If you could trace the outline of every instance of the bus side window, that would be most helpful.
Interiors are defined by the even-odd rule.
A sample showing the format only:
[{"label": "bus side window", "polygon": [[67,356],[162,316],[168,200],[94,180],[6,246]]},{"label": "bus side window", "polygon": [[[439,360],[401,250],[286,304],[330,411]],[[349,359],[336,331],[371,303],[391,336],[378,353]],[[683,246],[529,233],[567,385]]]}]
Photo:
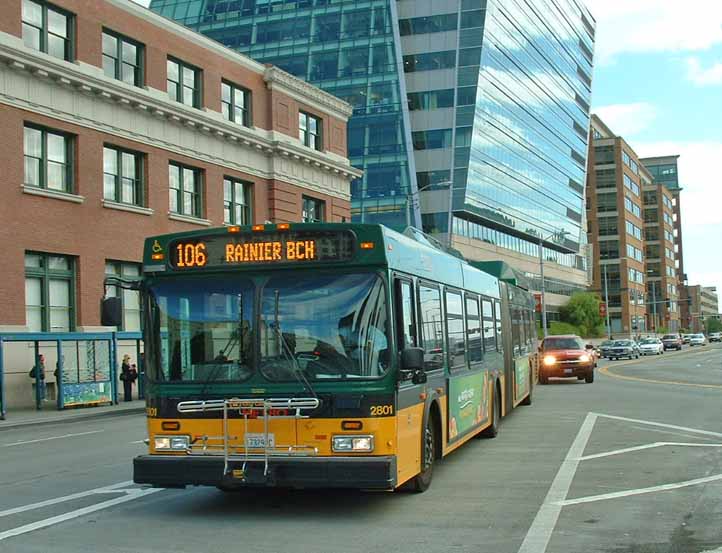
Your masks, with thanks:
[{"label": "bus side window", "polygon": [[520,312],[519,307],[511,306],[512,332],[513,354],[515,357],[521,354],[520,350],[521,344],[523,340],[523,336],[520,336],[521,329],[520,320]]},{"label": "bus side window", "polygon": [[397,343],[399,352],[409,347],[417,347],[417,342],[416,321],[413,291],[411,282],[405,280],[397,279],[396,284],[397,326]]},{"label": "bus side window", "polygon": [[484,299],[482,302],[483,330],[483,337],[484,349],[486,353],[492,352],[497,348],[495,322],[493,308],[491,301]]},{"label": "bus side window", "polygon": [[455,292],[447,291],[445,295],[446,301],[446,321],[449,355],[449,368],[456,369],[466,368],[466,342],[465,337],[463,308],[461,293]]},{"label": "bus side window", "polygon": [[444,342],[443,337],[444,333],[441,309],[441,296],[439,290],[421,284],[418,286],[419,302],[419,316],[423,347],[425,354],[425,370],[433,370],[443,368],[444,364]]},{"label": "bus side window", "polygon": [[499,301],[495,299],[494,304],[494,309],[496,325],[497,350],[500,352],[503,352],[503,332],[502,325],[501,306]]},{"label": "bus side window", "polygon": [[472,365],[481,362],[483,357],[483,346],[478,298],[476,296],[466,295],[466,330],[469,356],[469,360]]}]

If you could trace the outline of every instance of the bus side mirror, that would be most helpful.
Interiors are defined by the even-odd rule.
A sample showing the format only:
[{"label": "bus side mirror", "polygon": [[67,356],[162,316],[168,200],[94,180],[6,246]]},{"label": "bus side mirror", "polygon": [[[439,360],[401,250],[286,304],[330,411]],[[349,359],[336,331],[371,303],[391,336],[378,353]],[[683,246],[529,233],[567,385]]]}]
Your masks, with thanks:
[{"label": "bus side mirror", "polygon": [[422,384],[427,382],[427,376],[424,370],[424,352],[423,348],[412,347],[404,349],[401,353],[401,374],[405,380],[410,375],[414,384]]},{"label": "bus side mirror", "polygon": [[120,327],[122,324],[122,302],[120,297],[109,297],[101,299],[101,326],[111,326]]}]

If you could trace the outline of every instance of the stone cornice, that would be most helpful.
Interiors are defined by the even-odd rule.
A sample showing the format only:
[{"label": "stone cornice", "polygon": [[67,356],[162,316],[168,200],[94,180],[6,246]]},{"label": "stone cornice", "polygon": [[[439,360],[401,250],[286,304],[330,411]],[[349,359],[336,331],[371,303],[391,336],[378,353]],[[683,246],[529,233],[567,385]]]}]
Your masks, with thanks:
[{"label": "stone cornice", "polygon": [[[352,106],[346,102],[306,82],[291,75],[275,66],[267,66],[264,76],[264,79],[270,89],[275,90],[293,97],[300,101],[321,109],[329,114],[345,121],[352,115],[353,110]],[[310,97],[315,103],[308,102]]]},{"label": "stone cornice", "polygon": [[[195,129],[201,133],[212,135],[243,147],[255,149],[269,156],[278,155],[289,156],[343,177],[348,180],[361,177],[362,172],[349,164],[346,158],[313,150],[293,143],[290,136],[287,141],[277,139],[274,132],[261,129],[244,127],[226,120],[217,112],[192,108],[163,98],[164,93],[150,89],[130,86],[117,80],[105,77],[101,69],[56,59],[43,53],[26,48],[19,38],[0,32],[0,63],[4,63],[14,70],[28,73],[36,78],[54,82],[57,86],[66,88],[113,103],[149,116],[164,119],[175,124]],[[327,96],[343,106],[347,104],[303,82],[298,81],[315,93]],[[91,74],[89,70],[97,70],[97,74]],[[291,80],[298,80],[288,75]]]}]

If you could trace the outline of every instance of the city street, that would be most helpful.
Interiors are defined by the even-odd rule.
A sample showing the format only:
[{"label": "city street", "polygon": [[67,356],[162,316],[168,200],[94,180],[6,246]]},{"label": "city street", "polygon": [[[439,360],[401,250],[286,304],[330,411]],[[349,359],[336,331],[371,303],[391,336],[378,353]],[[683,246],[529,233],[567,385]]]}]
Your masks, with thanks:
[{"label": "city street", "polygon": [[133,486],[131,457],[144,451],[145,424],[141,414],[0,431],[0,553],[103,552],[123,553],[232,551],[275,553],[285,551],[324,553],[356,552],[625,553],[697,553],[722,551],[722,346],[714,344],[634,361],[603,362],[594,385],[575,380],[555,381],[536,388],[532,407],[519,407],[504,421],[498,439],[472,441],[439,464],[430,490],[424,494],[263,490],[226,494],[215,489],[158,490]]}]

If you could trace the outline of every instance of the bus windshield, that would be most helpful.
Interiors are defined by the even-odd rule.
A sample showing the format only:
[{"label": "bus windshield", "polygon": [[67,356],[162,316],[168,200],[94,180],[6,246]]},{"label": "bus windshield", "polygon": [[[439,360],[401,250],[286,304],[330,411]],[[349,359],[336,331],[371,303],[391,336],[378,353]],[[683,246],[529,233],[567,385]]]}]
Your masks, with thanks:
[{"label": "bus windshield", "polygon": [[150,287],[149,292],[152,307],[151,314],[151,325],[154,335],[153,344],[160,344],[160,356],[148,366],[154,380],[186,381],[242,380],[252,375],[253,345],[253,283],[248,279],[238,278],[208,277],[203,279],[177,279],[160,282]]},{"label": "bus windshield", "polygon": [[260,311],[260,342],[259,369],[266,379],[278,381],[294,379],[293,371],[302,371],[309,380],[348,378],[376,378],[382,376],[389,366],[388,317],[383,280],[373,273],[320,275],[316,274],[301,276],[296,272],[271,277],[263,287]]}]

